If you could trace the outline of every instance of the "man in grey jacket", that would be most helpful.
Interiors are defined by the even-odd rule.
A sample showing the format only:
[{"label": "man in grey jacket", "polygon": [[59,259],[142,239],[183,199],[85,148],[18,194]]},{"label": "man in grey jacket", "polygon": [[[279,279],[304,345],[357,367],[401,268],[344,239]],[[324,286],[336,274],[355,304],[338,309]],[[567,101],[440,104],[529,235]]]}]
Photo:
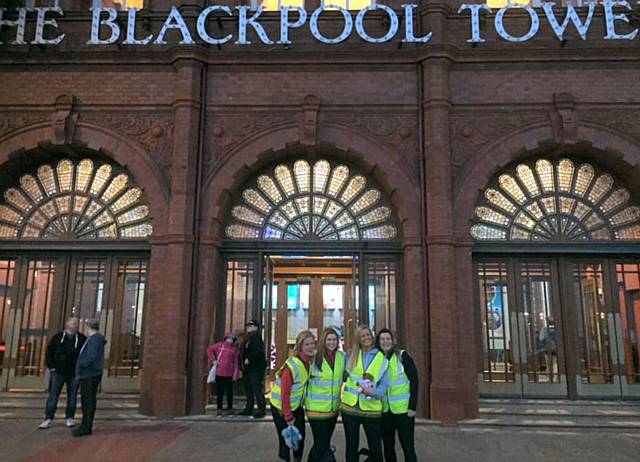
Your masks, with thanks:
[{"label": "man in grey jacket", "polygon": [[81,425],[71,433],[76,437],[88,435],[92,434],[92,427],[95,413],[97,392],[102,376],[104,359],[104,349],[107,342],[105,338],[99,331],[99,321],[96,319],[85,319],[85,326],[87,338],[80,352],[76,365],[76,379],[80,390],[82,410],[83,416]]}]

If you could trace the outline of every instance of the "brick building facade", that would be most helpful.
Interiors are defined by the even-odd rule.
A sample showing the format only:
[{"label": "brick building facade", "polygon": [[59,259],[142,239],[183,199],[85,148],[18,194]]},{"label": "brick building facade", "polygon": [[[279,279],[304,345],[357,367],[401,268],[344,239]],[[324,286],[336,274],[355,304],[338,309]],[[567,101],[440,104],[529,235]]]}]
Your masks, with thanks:
[{"label": "brick building facade", "polygon": [[[16,29],[3,26],[0,49],[0,185],[3,191],[23,185],[17,178],[37,172],[43,163],[57,168],[61,159],[107,163],[129,175],[129,184],[140,188],[153,232],[149,238],[127,238],[126,218],[114,218],[118,232],[109,239],[82,239],[71,231],[55,241],[46,231],[35,239],[25,233],[0,240],[0,253],[16,282],[5,284],[5,299],[16,300],[24,315],[34,283],[23,290],[19,278],[36,277],[35,262],[56,261],[52,300],[42,305],[53,313],[39,326],[42,332],[60,327],[62,318],[76,308],[78,262],[106,262],[99,285],[107,295],[102,312],[114,311],[108,329],[119,323],[132,322],[113,370],[115,390],[120,370],[143,370],[124,374],[140,392],[140,408],[148,414],[166,417],[203,412],[206,396],[206,345],[225,328],[228,254],[254,255],[259,267],[265,255],[302,253],[390,255],[398,262],[393,318],[403,343],[419,365],[422,380],[421,415],[449,422],[477,416],[479,394],[502,396],[558,396],[632,395],[640,378],[634,341],[635,287],[630,281],[627,300],[608,281],[640,255],[633,229],[621,233],[606,213],[601,218],[611,228],[596,237],[585,224],[574,241],[567,225],[556,226],[549,209],[528,212],[548,215],[537,235],[530,215],[519,229],[530,238],[511,239],[518,218],[487,218],[479,208],[490,185],[499,190],[505,172],[516,178],[516,165],[528,165],[541,194],[562,190],[560,171],[566,167],[574,174],[585,163],[623,188],[624,204],[638,202],[640,149],[637,40],[605,40],[603,12],[597,8],[587,40],[582,41],[573,27],[560,42],[545,22],[534,40],[513,44],[499,38],[493,26],[494,11],[481,19],[483,43],[471,44],[469,15],[457,14],[458,2],[421,2],[416,13],[416,35],[434,32],[429,44],[402,43],[400,37],[383,44],[367,44],[354,35],[339,45],[322,45],[304,28],[291,30],[293,45],[263,45],[250,30],[251,45],[175,45],[180,31],[167,32],[174,45],[87,45],[92,17],[81,2],[61,2],[66,14],[58,21],[66,39],[57,46],[9,45]],[[344,163],[380,189],[398,232],[387,245],[362,239],[306,243],[306,247],[248,239],[236,245],[226,231],[242,192],[259,174],[301,158],[312,164],[326,157],[333,166]],[[196,17],[208,2],[149,0],[140,14],[138,35],[158,34],[172,4],[184,3],[180,10],[194,37]],[[2,387],[27,389],[42,372],[35,352],[28,369],[18,355],[4,354]],[[592,306],[570,301],[578,268],[602,281]],[[6,352],[22,342],[31,321],[20,320],[4,300]],[[556,364],[545,364],[542,356],[551,352],[531,345],[553,318],[558,328]],[[210,25],[212,34],[237,33],[237,19],[222,16]],[[515,35],[528,31],[529,15],[510,11],[509,31]],[[382,36],[389,26],[383,14],[372,13],[366,24],[372,36]],[[336,36],[343,26],[339,16],[327,13],[319,26],[327,36]],[[469,233],[472,226],[496,221],[512,227],[500,234]],[[522,177],[517,181],[524,198],[505,197],[513,210],[535,195]],[[131,293],[138,297],[130,304],[139,315],[124,322],[117,309]],[[487,263],[505,267],[504,283],[487,283]],[[279,35],[279,16],[265,12],[262,22],[271,38]],[[547,190],[540,159],[548,160],[559,179]],[[525,324],[531,306],[539,306],[544,326]],[[486,290],[512,298],[486,308]],[[245,316],[262,316],[257,296]],[[606,349],[602,357],[589,356],[593,342]],[[542,261],[534,278],[522,268]],[[137,279],[122,264],[137,261]],[[587,321],[591,312],[604,322],[593,327]],[[566,189],[579,198],[577,178]],[[538,372],[540,389],[526,388]],[[25,37],[33,37],[34,21],[29,19]],[[55,194],[64,190],[60,172]],[[488,315],[497,322],[487,334]],[[591,255],[588,268],[581,266],[584,255]],[[384,1],[399,11],[401,1]]]}]

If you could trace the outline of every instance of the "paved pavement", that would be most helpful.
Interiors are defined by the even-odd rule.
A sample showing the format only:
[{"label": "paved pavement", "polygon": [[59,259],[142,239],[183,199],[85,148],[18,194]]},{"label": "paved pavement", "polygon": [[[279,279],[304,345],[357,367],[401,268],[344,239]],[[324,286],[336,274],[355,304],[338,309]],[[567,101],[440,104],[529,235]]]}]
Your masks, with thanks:
[{"label": "paved pavement", "polygon": [[[0,425],[0,461],[44,461],[48,462],[85,460],[98,461],[169,461],[264,462],[277,461],[275,430],[272,422],[192,421],[97,421],[93,436],[76,439],[72,438],[60,419],[51,429],[44,431],[36,429],[38,422],[33,420],[1,420]],[[549,462],[553,461],[572,462],[637,462],[640,458],[640,432],[635,430],[589,429],[553,429],[448,427],[425,425],[416,428],[418,460],[433,462],[514,462]],[[334,437],[339,461],[343,460],[344,435],[340,426]]]}]

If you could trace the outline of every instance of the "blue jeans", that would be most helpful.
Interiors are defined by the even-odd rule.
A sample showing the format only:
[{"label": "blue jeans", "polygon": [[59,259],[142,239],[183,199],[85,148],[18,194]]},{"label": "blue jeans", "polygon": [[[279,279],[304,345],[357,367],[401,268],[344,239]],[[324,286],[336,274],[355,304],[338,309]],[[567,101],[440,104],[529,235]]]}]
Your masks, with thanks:
[{"label": "blue jeans", "polygon": [[54,371],[50,373],[49,393],[46,405],[45,418],[53,420],[57,407],[59,397],[65,382],[66,384],[67,392],[66,418],[74,418],[76,410],[77,394],[78,389],[77,382],[74,377],[67,377]]}]

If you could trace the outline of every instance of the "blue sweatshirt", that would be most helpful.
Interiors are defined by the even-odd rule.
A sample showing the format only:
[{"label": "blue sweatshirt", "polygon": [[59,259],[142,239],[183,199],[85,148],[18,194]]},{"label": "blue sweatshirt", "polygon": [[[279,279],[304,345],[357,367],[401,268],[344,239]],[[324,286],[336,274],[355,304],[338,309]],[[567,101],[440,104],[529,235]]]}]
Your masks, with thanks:
[{"label": "blue sweatshirt", "polygon": [[100,332],[87,337],[87,339],[80,352],[76,365],[76,379],[81,379],[101,376],[103,371],[104,355],[104,349],[107,342],[104,336]]}]

